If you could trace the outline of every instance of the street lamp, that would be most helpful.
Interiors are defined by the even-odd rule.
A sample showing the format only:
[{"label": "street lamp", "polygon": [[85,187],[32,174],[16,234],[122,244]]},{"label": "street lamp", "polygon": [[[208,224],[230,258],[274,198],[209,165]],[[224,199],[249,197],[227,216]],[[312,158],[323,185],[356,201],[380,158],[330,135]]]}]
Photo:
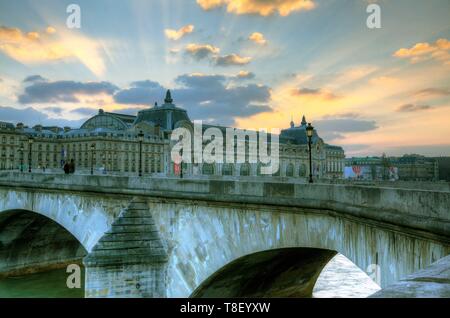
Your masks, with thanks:
[{"label": "street lamp", "polygon": [[183,147],[180,152],[181,157],[180,166],[180,178],[183,178],[183,149],[184,151]]},{"label": "street lamp", "polygon": [[140,131],[137,136],[138,136],[139,146],[139,175],[141,178],[142,174],[142,143],[144,139],[144,135],[142,131]]},{"label": "street lamp", "polygon": [[31,135],[28,139],[29,147],[29,167],[28,172],[30,173],[32,172],[31,168],[32,162],[32,145],[34,141],[34,139]]},{"label": "street lamp", "polygon": [[90,147],[91,149],[91,175],[95,174],[94,173],[94,157],[95,143],[92,143]]},{"label": "street lamp", "polygon": [[308,139],[309,157],[309,183],[313,183],[312,170],[312,139],[314,127],[310,124],[312,123],[308,123],[308,125],[306,128],[307,135]]},{"label": "street lamp", "polygon": [[21,159],[20,164],[20,172],[23,172],[24,158],[24,150],[23,143],[20,147],[20,150],[19,150],[21,154],[20,161]]}]

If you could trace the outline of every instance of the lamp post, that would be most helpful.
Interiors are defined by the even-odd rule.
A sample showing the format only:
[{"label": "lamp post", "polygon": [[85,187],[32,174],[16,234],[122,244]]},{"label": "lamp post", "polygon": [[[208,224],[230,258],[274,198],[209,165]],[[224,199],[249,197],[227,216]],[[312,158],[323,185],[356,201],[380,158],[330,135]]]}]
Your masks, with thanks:
[{"label": "lamp post", "polygon": [[92,143],[90,147],[91,149],[91,175],[95,174],[94,173],[94,157],[95,143]]},{"label": "lamp post", "polygon": [[312,123],[308,123],[308,125],[306,128],[307,135],[308,139],[309,157],[309,183],[313,183],[312,170],[312,139],[314,127],[310,124]]},{"label": "lamp post", "polygon": [[23,172],[24,158],[24,150],[23,143],[20,147],[20,150],[19,150],[21,154],[20,161],[20,172]]},{"label": "lamp post", "polygon": [[183,178],[183,149],[184,151],[183,147],[180,152],[181,157],[180,166],[180,178]]},{"label": "lamp post", "polygon": [[140,131],[137,136],[138,136],[139,146],[139,175],[141,178],[142,174],[142,144],[144,137],[144,135],[142,131]]},{"label": "lamp post", "polygon": [[30,173],[32,172],[31,168],[32,164],[32,145],[34,141],[34,139],[31,135],[28,139],[29,147],[29,167],[28,172]]}]

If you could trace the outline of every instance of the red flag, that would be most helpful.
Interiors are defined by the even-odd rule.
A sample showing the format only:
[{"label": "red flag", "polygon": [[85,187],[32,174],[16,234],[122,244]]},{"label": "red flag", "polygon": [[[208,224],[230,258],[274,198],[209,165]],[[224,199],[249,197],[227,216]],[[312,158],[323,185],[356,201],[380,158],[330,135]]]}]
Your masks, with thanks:
[{"label": "red flag", "polygon": [[180,164],[174,163],[174,171],[175,175],[180,175],[181,172],[181,168]]},{"label": "red flag", "polygon": [[361,166],[352,166],[352,168],[353,172],[357,175],[359,175],[361,171]]}]

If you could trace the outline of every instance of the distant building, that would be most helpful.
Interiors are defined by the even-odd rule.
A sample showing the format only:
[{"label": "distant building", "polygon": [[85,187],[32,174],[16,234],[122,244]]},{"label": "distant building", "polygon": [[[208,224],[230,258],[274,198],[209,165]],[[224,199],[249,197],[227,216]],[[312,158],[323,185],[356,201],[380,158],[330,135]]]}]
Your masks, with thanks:
[{"label": "distant building", "polygon": [[401,157],[359,157],[347,158],[346,161],[345,178],[349,179],[370,180],[392,180],[415,181],[435,181],[439,180],[439,170],[438,163],[436,159],[414,154],[410,155],[405,155]]},{"label": "distant building", "polygon": [[[138,133],[143,132],[142,151],[142,174],[151,174],[172,175],[177,174],[178,170],[171,161],[170,151],[173,144],[170,139],[173,129],[180,127],[192,129],[193,124],[185,110],[175,105],[168,90],[164,102],[165,103],[139,111],[136,116],[107,112],[100,109],[98,114],[89,119],[77,129],[54,127],[47,127],[39,125],[30,128],[19,122],[16,126],[10,123],[0,122],[0,169],[28,169],[30,152],[32,169],[60,169],[66,161],[74,160],[78,171],[89,171],[92,166],[96,172],[123,174],[137,174],[139,165],[139,148]],[[308,142],[306,131],[307,123],[304,115],[299,127],[292,122],[289,128],[282,130],[279,139],[280,169],[273,176],[305,178],[309,175]],[[344,150],[340,147],[326,144],[314,129],[312,140],[312,157],[313,175],[317,178],[343,178],[345,162]],[[260,176],[261,163],[246,163],[182,164],[183,175],[248,176]],[[203,129],[214,127],[224,130],[222,126],[203,125]],[[33,137],[33,144],[29,144],[30,137]]]},{"label": "distant building", "polygon": [[446,181],[450,181],[450,157],[436,157],[432,158],[435,159],[438,163],[439,176],[439,180]]}]

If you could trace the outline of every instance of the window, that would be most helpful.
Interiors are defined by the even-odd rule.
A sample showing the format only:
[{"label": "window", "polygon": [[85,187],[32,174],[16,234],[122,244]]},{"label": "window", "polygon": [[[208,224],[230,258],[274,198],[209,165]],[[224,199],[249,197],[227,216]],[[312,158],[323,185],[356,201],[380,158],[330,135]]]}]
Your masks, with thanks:
[{"label": "window", "polygon": [[234,171],[234,165],[230,163],[224,163],[222,167],[222,175],[227,176],[232,176]]},{"label": "window", "polygon": [[240,168],[240,176],[250,176],[250,164],[246,163],[243,163]]},{"label": "window", "polygon": [[202,167],[202,174],[207,175],[213,175],[214,173],[214,164],[208,163],[204,163]]},{"label": "window", "polygon": [[286,167],[286,176],[291,177],[295,176],[294,175],[294,165],[291,163],[289,163]]}]

